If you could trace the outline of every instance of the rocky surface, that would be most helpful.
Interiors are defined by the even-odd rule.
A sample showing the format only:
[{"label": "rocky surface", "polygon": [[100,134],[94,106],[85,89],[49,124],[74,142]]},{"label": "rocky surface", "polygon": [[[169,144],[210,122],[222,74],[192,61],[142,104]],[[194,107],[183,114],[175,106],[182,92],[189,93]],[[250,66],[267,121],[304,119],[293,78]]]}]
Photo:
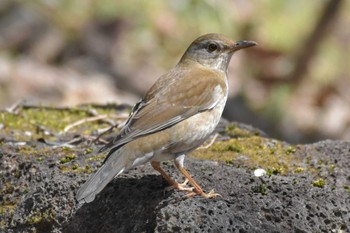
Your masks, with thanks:
[{"label": "rocky surface", "polygon": [[[183,200],[184,193],[177,191],[165,191],[166,184],[162,179],[149,165],[141,166],[119,177],[109,184],[94,202],[78,207],[74,199],[74,195],[79,186],[88,177],[87,173],[82,175],[72,172],[62,172],[54,166],[26,161],[17,154],[1,153],[1,173],[11,181],[10,174],[2,172],[10,169],[6,164],[11,164],[22,168],[17,182],[28,187],[28,193],[21,194],[19,203],[15,209],[12,216],[2,213],[2,232],[348,232],[350,224],[350,193],[345,184],[349,184],[350,142],[325,141],[304,147],[299,153],[312,155],[316,165],[325,160],[337,166],[332,173],[324,174],[326,184],[321,187],[313,186],[314,177],[306,173],[255,177],[252,170],[236,167],[220,162],[199,160],[191,158],[186,159],[186,166],[206,191],[214,189],[223,197],[209,200],[198,197]],[[181,178],[170,163],[164,166],[180,180]],[[14,189],[11,195],[20,195]]]},{"label": "rocky surface", "polygon": [[[283,158],[291,157],[299,159],[292,162],[288,159],[292,168],[298,160],[297,168],[287,172],[271,167],[261,167],[267,170],[266,176],[258,177],[254,176],[254,169],[261,166],[238,162],[249,160],[248,148],[244,146],[238,150],[236,143],[244,145],[244,141],[233,141],[231,136],[223,135],[210,148],[197,151],[192,156],[202,152],[212,151],[220,155],[217,148],[223,142],[235,142],[234,147],[227,147],[241,160],[227,161],[217,161],[198,159],[190,156],[186,158],[185,165],[196,180],[207,193],[214,188],[223,198],[207,199],[198,196],[189,199],[183,198],[186,193],[178,191],[166,191],[166,183],[158,173],[153,170],[149,164],[134,169],[113,180],[91,204],[78,205],[75,200],[75,194],[79,187],[98,166],[103,158],[93,154],[83,142],[73,147],[54,147],[41,140],[25,144],[7,140],[3,138],[0,149],[0,232],[66,232],[180,232],[350,232],[350,142],[334,141],[324,141],[308,145],[298,145],[291,148],[285,143],[287,153],[278,159],[277,163],[284,164]],[[271,139],[259,140],[261,151],[255,152],[263,159],[266,153],[265,146],[274,149],[281,144]],[[179,181],[184,180],[170,161],[163,165],[167,171]],[[258,131],[244,126],[239,128],[254,132],[254,138],[260,137]]]}]

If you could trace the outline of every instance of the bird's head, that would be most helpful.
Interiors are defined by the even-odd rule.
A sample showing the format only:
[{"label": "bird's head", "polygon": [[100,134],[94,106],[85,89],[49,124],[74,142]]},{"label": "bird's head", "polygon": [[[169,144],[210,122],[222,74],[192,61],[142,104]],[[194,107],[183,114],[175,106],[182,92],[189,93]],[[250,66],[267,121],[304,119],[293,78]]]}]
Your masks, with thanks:
[{"label": "bird's head", "polygon": [[226,72],[231,58],[233,53],[241,49],[247,48],[256,45],[257,43],[253,41],[234,41],[220,34],[212,33],[201,36],[194,41],[192,43],[186,51],[180,61],[180,63],[188,60],[189,59],[197,62],[206,67]]}]

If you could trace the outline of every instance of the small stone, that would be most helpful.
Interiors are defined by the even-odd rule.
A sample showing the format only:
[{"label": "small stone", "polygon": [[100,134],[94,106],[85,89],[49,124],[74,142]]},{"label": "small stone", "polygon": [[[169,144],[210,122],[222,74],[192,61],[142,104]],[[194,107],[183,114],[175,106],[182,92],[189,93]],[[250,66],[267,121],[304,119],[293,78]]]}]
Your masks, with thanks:
[{"label": "small stone", "polygon": [[266,171],[263,169],[259,168],[255,170],[254,169],[254,174],[256,177],[260,177],[266,175]]}]

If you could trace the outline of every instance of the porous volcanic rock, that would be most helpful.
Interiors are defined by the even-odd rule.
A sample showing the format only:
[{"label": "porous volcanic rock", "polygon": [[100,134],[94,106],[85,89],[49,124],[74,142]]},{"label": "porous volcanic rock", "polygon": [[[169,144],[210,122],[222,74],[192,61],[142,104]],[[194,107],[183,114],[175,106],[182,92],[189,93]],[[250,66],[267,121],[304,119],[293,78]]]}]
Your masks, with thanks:
[{"label": "porous volcanic rock", "polygon": [[[254,177],[253,170],[220,162],[187,158],[185,164],[189,171],[203,188],[208,193],[212,188],[223,196],[213,199],[207,199],[197,196],[189,199],[183,198],[185,193],[178,191],[165,191],[166,184],[160,175],[155,172],[149,164],[134,169],[113,180],[97,197],[93,202],[79,206],[74,199],[75,194],[80,185],[87,179],[89,174],[70,171],[62,171],[57,164],[48,160],[38,161],[24,157],[13,148],[2,148],[0,152],[0,161],[3,190],[1,200],[10,203],[16,201],[16,207],[11,211],[2,211],[1,216],[1,232],[111,232],[261,232],[350,232],[350,197],[349,186],[350,142],[332,141],[328,140],[313,144],[297,147],[296,155],[310,157],[307,161],[313,166],[331,166],[331,169],[324,169],[322,174],[315,174],[308,172],[285,174],[272,174],[261,177]],[[180,182],[183,178],[170,162],[163,166]],[[322,176],[325,182],[321,185],[315,185],[315,177]],[[78,159],[84,160],[88,155],[78,154]],[[23,187],[27,187],[27,192],[23,192]],[[10,182],[12,187],[7,187]]]}]

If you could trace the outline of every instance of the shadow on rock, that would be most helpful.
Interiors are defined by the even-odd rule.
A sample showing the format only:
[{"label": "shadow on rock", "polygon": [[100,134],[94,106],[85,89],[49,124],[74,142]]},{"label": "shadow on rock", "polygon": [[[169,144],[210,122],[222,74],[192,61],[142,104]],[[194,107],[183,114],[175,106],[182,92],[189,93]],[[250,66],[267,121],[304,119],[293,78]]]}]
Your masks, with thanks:
[{"label": "shadow on rock", "polygon": [[81,232],[111,232],[153,232],[156,224],[156,212],[155,208],[159,207],[159,203],[168,197],[170,194],[164,191],[165,185],[160,176],[154,175],[147,175],[139,179],[135,178],[118,178],[108,185],[96,198],[93,202],[84,204],[75,214],[69,223],[64,228],[64,233]]}]

